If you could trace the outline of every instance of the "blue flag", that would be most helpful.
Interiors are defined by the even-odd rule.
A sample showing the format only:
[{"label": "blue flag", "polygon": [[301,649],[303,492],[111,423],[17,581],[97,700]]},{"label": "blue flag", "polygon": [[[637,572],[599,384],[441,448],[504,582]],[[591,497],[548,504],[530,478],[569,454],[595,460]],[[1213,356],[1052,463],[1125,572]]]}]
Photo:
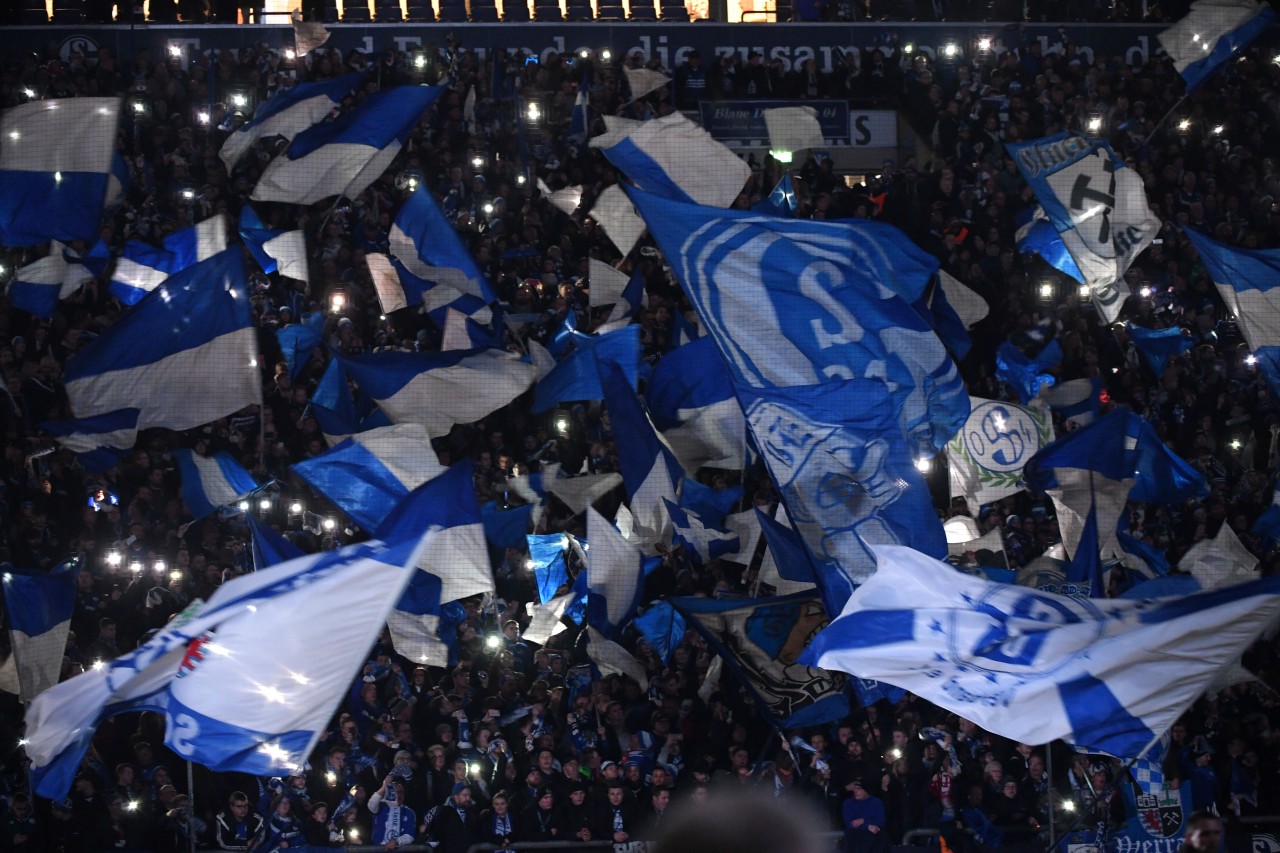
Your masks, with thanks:
[{"label": "blue flag", "polygon": [[696,565],[702,565],[720,557],[737,553],[740,549],[740,539],[737,533],[720,528],[717,523],[708,522],[691,512],[666,499],[665,504],[671,519],[673,535],[673,545],[683,545],[686,556]]},{"label": "blue flag", "polygon": [[899,414],[902,431],[908,435],[913,456],[934,455],[963,424],[968,414],[968,397],[954,363],[928,323],[913,306],[923,298],[936,265],[915,263],[919,250],[907,255],[909,242],[897,229],[875,223],[787,220],[684,204],[633,190],[629,193],[725,360],[737,386],[760,389],[814,386],[829,378],[877,377],[905,392]]},{"label": "blue flag", "polygon": [[308,265],[305,234],[302,230],[268,228],[249,204],[242,208],[237,232],[266,274],[277,273],[283,276],[303,280],[308,280]]},{"label": "blue flag", "polygon": [[258,365],[258,347],[242,260],[238,246],[175,274],[69,361],[64,379],[71,408],[78,418],[88,418],[128,408],[139,409],[138,429],[161,426],[180,431],[197,427],[261,402],[261,376]]},{"label": "blue flag", "polygon": [[556,365],[536,386],[533,411],[537,413],[546,412],[562,401],[599,400],[605,396],[601,386],[601,363],[606,362],[619,365],[631,388],[636,389],[641,361],[640,326],[633,324],[599,336],[574,333],[567,339],[575,344],[574,350]]},{"label": "blue flag", "polygon": [[89,418],[47,422],[41,425],[42,430],[54,437],[59,444],[75,453],[80,464],[91,473],[105,471],[118,465],[121,459],[136,444],[139,409],[129,408]]},{"label": "blue flag", "polygon": [[252,541],[252,558],[255,571],[261,571],[271,566],[304,556],[303,550],[283,535],[258,520],[253,514],[249,513],[247,519]]},{"label": "blue flag", "polygon": [[211,258],[227,248],[227,221],[221,213],[164,237],[162,249],[137,241],[127,241],[123,252],[116,260],[109,285],[110,292],[126,305],[135,305],[174,274]]},{"label": "blue flag", "polygon": [[459,294],[469,296],[486,305],[495,301],[495,297],[486,278],[456,231],[444,216],[429,191],[411,192],[394,221],[389,237],[390,254],[400,264],[401,280],[406,287],[420,295],[438,286],[444,286]]},{"label": "blue flag", "polygon": [[366,76],[363,71],[312,83],[302,83],[281,91],[258,106],[252,119],[230,134],[218,153],[230,173],[244,153],[259,139],[280,136],[291,139],[301,132],[319,123],[354,90]]},{"label": "blue flag", "polygon": [[277,338],[288,367],[290,378],[295,380],[306,366],[314,350],[322,344],[324,337],[324,313],[316,311],[303,315],[300,323],[290,324],[276,330]]},{"label": "blue flag", "polygon": [[790,217],[794,215],[798,206],[798,200],[791,180],[790,173],[786,171],[771,192],[752,207],[753,212],[769,216]]},{"label": "blue flag", "polygon": [[633,623],[638,631],[662,660],[664,665],[669,665],[673,651],[683,641],[686,631],[686,623],[684,617],[666,600],[656,602],[643,613],[635,617]]},{"label": "blue flag", "polygon": [[681,597],[669,601],[740,679],[766,719],[779,729],[812,726],[845,717],[850,711],[845,689],[845,675],[800,664],[800,655],[829,622],[816,593],[799,593],[789,596],[743,602]]},{"label": "blue flag", "polygon": [[591,547],[587,553],[587,623],[601,632],[606,638],[613,639],[618,637],[634,616],[638,607],[644,579],[644,556],[637,547],[626,540],[612,522],[602,516],[593,507],[587,507],[587,536]]},{"label": "blue flag", "polygon": [[745,451],[745,425],[740,404],[734,394],[731,377],[712,339],[704,336],[670,351],[655,366],[645,386],[645,399],[655,426],[659,429],[686,470],[693,471],[705,466],[736,470],[742,468]]},{"label": "blue flag", "polygon": [[996,356],[996,374],[998,378],[1018,391],[1020,401],[1024,404],[1029,403],[1045,388],[1052,387],[1055,382],[1054,377],[1045,371],[1059,364],[1063,355],[1061,346],[1056,339],[1051,340],[1034,355],[1029,357],[1011,342],[1007,340],[998,348]]},{"label": "blue flag", "polygon": [[529,534],[526,538],[539,597],[539,603],[545,604],[555,597],[557,590],[569,580],[568,570],[565,555],[569,546],[568,537],[564,534],[545,534],[541,535]]},{"label": "blue flag", "polygon": [[487,541],[496,548],[521,548],[525,543],[525,538],[531,528],[533,515],[536,505],[531,503],[508,509],[500,509],[495,501],[489,501],[481,505],[481,516]]},{"label": "blue flag", "polygon": [[1267,3],[1259,3],[1252,0],[1200,0],[1192,3],[1187,15],[1158,36],[1160,41],[1185,83],[1188,94],[1197,87],[1276,22],[1276,11]]},{"label": "blue flag", "polygon": [[1189,335],[1185,334],[1179,325],[1161,329],[1148,329],[1129,323],[1128,334],[1158,380],[1162,378],[1167,364],[1170,358],[1193,349],[1196,345],[1196,340]]},{"label": "blue flag", "polygon": [[9,299],[12,307],[25,311],[37,317],[48,319],[52,316],[60,300],[73,294],[86,282],[95,277],[76,253],[54,240],[48,255],[16,271],[9,288]]},{"label": "blue flag", "polygon": [[1083,283],[1085,278],[1060,236],[1045,216],[1043,208],[1038,205],[1018,213],[1019,227],[1016,235],[1017,247],[1022,254],[1037,254],[1049,265],[1076,281]]}]

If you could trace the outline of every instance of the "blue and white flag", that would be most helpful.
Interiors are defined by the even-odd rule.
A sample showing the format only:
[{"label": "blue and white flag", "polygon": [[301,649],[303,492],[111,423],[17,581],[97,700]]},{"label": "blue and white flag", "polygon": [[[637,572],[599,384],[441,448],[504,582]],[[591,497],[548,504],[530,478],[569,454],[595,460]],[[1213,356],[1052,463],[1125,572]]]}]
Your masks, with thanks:
[{"label": "blue and white flag", "polygon": [[447,435],[454,425],[472,423],[509,404],[529,387],[534,378],[534,368],[515,354],[492,349],[439,353],[384,352],[352,357],[339,356],[346,371],[395,423],[417,423],[425,426],[431,439]]},{"label": "blue and white flag", "polygon": [[305,281],[309,279],[305,232],[301,230],[275,229],[267,227],[250,205],[246,204],[242,209],[238,226],[238,233],[262,268],[264,273],[278,273],[282,276]]},{"label": "blue and white flag", "polygon": [[1061,383],[1042,391],[1041,397],[1057,415],[1061,416],[1069,427],[1077,428],[1091,424],[1101,414],[1101,401],[1102,383],[1100,377],[1089,377]]},{"label": "blue and white flag", "polygon": [[567,139],[579,152],[585,152],[590,133],[590,107],[589,94],[593,64],[585,61],[582,65],[582,72],[570,118],[570,127]]},{"label": "blue and white flag", "polygon": [[93,279],[94,275],[84,264],[78,254],[56,241],[52,241],[48,255],[16,271],[9,289],[9,299],[12,307],[45,319],[52,317],[60,301],[75,293],[85,283]]},{"label": "blue and white flag", "polygon": [[495,296],[486,278],[455,230],[442,213],[430,191],[411,192],[394,221],[389,236],[389,253],[400,265],[402,284],[407,272],[415,289],[424,293],[437,286],[443,286],[487,304],[495,302]]},{"label": "blue and white flag", "polygon": [[586,527],[590,549],[586,552],[588,601],[585,621],[608,638],[617,638],[635,615],[640,601],[644,577],[644,556],[636,546],[626,540],[613,523],[598,513],[594,508],[588,507]]},{"label": "blue and white flag", "polygon": [[700,126],[677,111],[669,115],[647,121],[637,121],[609,116],[605,117],[607,132],[590,140],[590,147],[599,149],[611,163],[646,192],[662,198],[692,204],[725,209],[733,204],[751,177],[750,165]]},{"label": "blue and white flag", "polygon": [[751,207],[753,212],[769,216],[790,217],[794,215],[798,207],[798,200],[791,180],[790,173],[786,172],[771,192]]},{"label": "blue and white flag", "polygon": [[1158,380],[1162,378],[1169,359],[1192,349],[1196,346],[1196,339],[1185,333],[1179,325],[1160,329],[1149,329],[1129,323],[1128,332],[1130,338]]},{"label": "blue and white flag", "polygon": [[1084,283],[1084,276],[1059,234],[1045,214],[1043,207],[1037,205],[1019,214],[1020,221],[1016,236],[1018,250],[1024,254],[1037,254],[1049,265],[1078,282]]},{"label": "blue and white flag", "polygon": [[899,420],[904,390],[892,394],[880,380],[830,380],[816,386],[766,389],[739,388],[748,428],[793,523],[813,557],[826,602],[836,607],[875,570],[869,544],[906,544],[939,557],[946,556],[946,541],[923,476],[914,463],[917,457],[902,431]]},{"label": "blue and white flag", "polygon": [[234,579],[220,586],[207,603],[195,602],[139,648],[45,691],[27,708],[26,721],[27,748],[36,793],[55,800],[65,797],[99,722],[115,714],[151,710],[165,715],[165,745],[180,756],[216,771],[268,776],[298,773],[330,721],[394,605],[411,579],[413,566],[427,543],[413,533],[391,543],[372,541],[291,561]]},{"label": "blue and white flag", "polygon": [[488,348],[503,349],[505,337],[502,312],[500,307],[493,312],[494,328],[490,330],[474,320],[462,311],[452,307],[446,308],[440,347],[441,351],[471,350]]},{"label": "blue and white flag", "polygon": [[128,241],[122,254],[116,261],[109,286],[110,292],[127,305],[134,305],[174,274],[211,258],[227,249],[227,219],[222,213],[164,237],[162,250],[137,241]]},{"label": "blue and white flag", "polygon": [[672,605],[736,674],[766,719],[779,728],[809,727],[845,717],[850,709],[845,690],[845,675],[801,663],[801,653],[827,626],[828,618],[816,593],[812,592],[743,602],[684,597],[670,600]]},{"label": "blue and white flag", "polygon": [[595,258],[589,258],[589,306],[593,308],[614,304],[620,300],[630,280],[630,276],[611,265]]},{"label": "blue and white flag", "polygon": [[1269,3],[1261,3],[1250,0],[1195,0],[1184,18],[1159,34],[1160,42],[1185,82],[1187,93],[1198,87],[1222,66],[1276,22],[1276,13]]},{"label": "blue and white flag", "polygon": [[1188,708],[1221,669],[1237,658],[1280,613],[1280,578],[1275,577],[1188,597],[1148,600],[1077,599],[975,578],[906,547],[876,546],[878,571],[854,593],[841,615],[809,643],[801,662],[894,684],[1015,742],[1041,744],[1062,738],[1128,759],[1142,753]]},{"label": "blue and white flag", "polygon": [[521,549],[525,543],[525,537],[536,525],[541,515],[541,504],[530,503],[505,509],[501,509],[496,501],[489,501],[481,505],[481,517],[487,542],[494,547],[502,549],[509,548]]},{"label": "blue and white flag", "polygon": [[1046,388],[1051,388],[1056,381],[1053,375],[1045,372],[1060,363],[1063,356],[1061,346],[1055,337],[1030,357],[1008,339],[998,347],[996,355],[996,376],[1017,391],[1020,401],[1024,404],[1031,402]]},{"label": "blue and white flag", "polygon": [[248,149],[259,139],[280,136],[290,140],[300,133],[323,121],[365,78],[365,73],[356,73],[317,82],[299,84],[282,91],[258,106],[253,118],[230,135],[220,149],[219,154],[229,173]]},{"label": "blue and white flag", "polygon": [[337,358],[331,358],[311,398],[310,410],[327,442],[332,447],[353,434],[392,425],[385,413],[362,393],[359,406],[349,388],[346,372]]},{"label": "blue and white flag", "polygon": [[261,571],[271,566],[304,556],[305,552],[285,536],[258,520],[253,513],[248,513],[246,519],[251,535],[252,560],[255,571]]},{"label": "blue and white flag", "polygon": [[4,604],[9,628],[11,653],[17,677],[18,697],[27,704],[44,691],[58,683],[66,651],[66,642],[76,598],[76,585],[80,564],[73,560],[61,564],[48,573],[19,571],[10,568],[3,573]]},{"label": "blue and white flag", "polygon": [[116,466],[124,454],[133,448],[136,443],[139,409],[131,408],[88,418],[46,422],[41,425],[42,430],[55,438],[59,444],[76,454],[79,462],[87,471],[96,473]]},{"label": "blue and white flag", "polygon": [[660,430],[684,468],[691,473],[704,466],[735,470],[743,467],[745,454],[745,423],[740,405],[733,392],[732,379],[712,339],[706,336],[680,346],[666,354],[654,367],[645,387],[645,398],[655,425]]},{"label": "blue and white flag", "polygon": [[417,563],[417,570],[389,617],[388,624],[395,650],[415,663],[431,666],[444,666],[453,661],[457,627],[466,620],[466,611],[457,600],[476,594],[493,593],[494,587],[473,481],[473,469],[469,460],[454,466],[412,492],[387,518],[376,536],[384,539],[399,530],[433,531]]},{"label": "blue and white flag", "polygon": [[72,411],[81,420],[131,407],[139,410],[137,428],[164,427],[176,430],[191,429],[261,402],[261,377],[258,364],[258,348],[240,250],[236,246],[171,277],[69,361],[64,380]]},{"label": "blue and white flag", "polygon": [[736,553],[740,547],[740,540],[738,534],[732,531],[719,528],[716,524],[708,521],[666,499],[665,504],[671,520],[673,545],[683,545],[686,556],[696,565],[703,565],[723,556]]},{"label": "blue and white flag", "polygon": [[741,485],[729,486],[722,488],[713,488],[686,476],[680,486],[680,507],[692,512],[708,523],[720,525],[733,508],[743,498],[743,489]]},{"label": "blue and white flag", "polygon": [[368,95],[360,104],[335,121],[319,124],[298,134],[283,154],[278,156],[265,168],[250,198],[256,201],[276,201],[307,205],[337,195],[357,197],[390,166],[422,116],[441,94],[443,87],[400,86]]},{"label": "blue and white flag", "polygon": [[1153,241],[1163,224],[1148,207],[1142,177],[1119,158],[1106,141],[1063,131],[1052,136],[1008,146],[1021,173],[1034,192],[1047,217],[1082,274],[1081,282],[1089,287],[1097,310],[1108,323],[1115,321],[1128,294],[1122,290],[1122,277],[1137,256]]},{"label": "blue and white flag", "polygon": [[602,335],[586,335],[574,333],[570,337],[576,348],[555,366],[548,375],[537,383],[533,407],[534,414],[549,411],[562,401],[601,400],[605,396],[601,386],[600,364],[611,363],[620,366],[630,388],[635,391],[639,375],[641,359],[640,326],[633,324]]},{"label": "blue and white flag", "polygon": [[1274,393],[1280,394],[1280,249],[1256,250],[1227,246],[1191,229],[1185,229],[1184,233],[1196,248],[1228,310],[1236,319],[1240,330],[1257,360],[1258,366]]},{"label": "blue and white flag", "polygon": [[1042,448],[1054,440],[1052,420],[1043,405],[1025,407],[1001,401],[971,398],[971,413],[965,425],[947,445],[947,456],[951,497],[964,497],[971,513],[976,514],[982,506],[1017,493],[1024,487],[1021,482],[1023,467]]},{"label": "blue and white flag", "polygon": [[1116,411],[1047,445],[1025,464],[1023,478],[1029,489],[1053,497],[1066,554],[1074,556],[1091,516],[1095,516],[1100,559],[1124,558],[1115,534],[1127,500],[1169,504],[1207,495],[1209,489],[1202,474],[1167,448],[1151,425],[1130,412]]},{"label": "blue and white flag", "polygon": [[315,311],[303,315],[300,322],[290,324],[276,330],[276,336],[286,363],[291,379],[296,380],[309,361],[315,349],[323,344],[325,318],[323,312]]},{"label": "blue and white flag", "polygon": [[879,378],[906,395],[898,415],[916,456],[932,456],[961,427],[968,414],[968,398],[955,365],[928,322],[912,306],[923,297],[934,268],[916,263],[905,247],[910,242],[894,228],[875,224],[777,219],[734,210],[719,210],[678,203],[634,190],[631,195],[739,387],[761,388],[817,385],[827,379]]},{"label": "blue and white flag", "polygon": [[391,512],[410,492],[445,472],[446,468],[439,463],[425,428],[419,424],[399,424],[352,435],[322,454],[296,463],[291,470],[330,499],[334,504],[368,532],[377,531]]},{"label": "blue and white flag", "polygon": [[11,247],[30,246],[57,240],[65,243],[96,239],[103,208],[113,181],[119,113],[122,102],[120,98],[83,98],[31,101],[0,112],[0,218],[0,245]]},{"label": "blue and white flag", "polygon": [[181,480],[180,494],[188,510],[197,520],[215,512],[220,508],[236,503],[262,486],[228,453],[220,452],[208,457],[198,455],[189,449],[181,448],[172,451],[172,455],[178,466]]},{"label": "blue and white flag", "polygon": [[558,590],[569,581],[568,567],[565,556],[570,547],[569,537],[565,534],[530,534],[526,536],[528,547],[530,568],[533,573],[539,596],[539,603],[544,605],[553,600]]},{"label": "blue and white flag", "polygon": [[629,385],[621,368],[613,364],[604,364],[601,376],[604,397],[616,442],[620,470],[634,524],[632,531],[645,554],[655,554],[657,543],[669,541],[671,523],[664,501],[676,501],[679,482],[685,473],[670,448],[658,433],[639,398]]}]

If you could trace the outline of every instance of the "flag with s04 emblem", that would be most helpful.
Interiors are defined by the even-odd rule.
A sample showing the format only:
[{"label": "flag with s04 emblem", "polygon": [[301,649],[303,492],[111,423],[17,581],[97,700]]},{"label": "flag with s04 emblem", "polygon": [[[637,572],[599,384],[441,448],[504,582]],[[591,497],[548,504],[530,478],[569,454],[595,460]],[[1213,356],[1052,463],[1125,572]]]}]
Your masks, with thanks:
[{"label": "flag with s04 emblem", "polygon": [[965,497],[971,512],[976,513],[982,505],[1016,493],[1023,488],[1021,481],[1023,465],[1054,438],[1051,420],[1047,411],[1041,406],[1025,407],[1002,401],[970,398],[971,410],[963,428],[947,445],[951,497]]},{"label": "flag with s04 emblem", "polygon": [[1141,176],[1124,163],[1105,141],[1066,132],[1009,147],[1018,167],[1077,266],[1097,309],[1111,323],[1119,314],[1127,295],[1119,281],[1137,256],[1154,240],[1162,224],[1149,208]]},{"label": "flag with s04 emblem", "polygon": [[951,566],[902,546],[876,546],[877,572],[850,597],[843,612],[811,642],[798,662],[895,684],[994,733],[1019,742],[1042,744],[1061,738],[1126,759],[1142,755],[1213,680],[1217,673],[1243,652],[1280,613],[1280,577],[1272,577],[1189,596],[1149,599],[1076,599],[1014,585],[994,583],[960,573]]}]

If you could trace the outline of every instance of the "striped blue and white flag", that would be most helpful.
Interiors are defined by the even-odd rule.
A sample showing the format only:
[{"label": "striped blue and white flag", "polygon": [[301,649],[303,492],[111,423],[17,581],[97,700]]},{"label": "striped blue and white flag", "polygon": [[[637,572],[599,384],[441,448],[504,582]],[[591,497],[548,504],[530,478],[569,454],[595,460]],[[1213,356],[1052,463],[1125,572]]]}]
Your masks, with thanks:
[{"label": "striped blue and white flag", "polygon": [[365,73],[355,73],[323,81],[296,85],[279,93],[258,106],[253,118],[230,135],[220,148],[219,155],[230,172],[248,149],[259,139],[280,136],[290,140],[300,133],[323,121],[365,78]]},{"label": "striped blue and white flag", "polygon": [[472,464],[468,461],[449,468],[409,494],[386,519],[377,535],[384,538],[399,530],[433,531],[419,558],[416,572],[387,620],[395,651],[421,665],[443,666],[455,661],[456,628],[466,620],[466,612],[457,599],[495,591],[478,503],[474,489]]},{"label": "striped blue and white flag", "polygon": [[309,281],[307,253],[305,234],[302,230],[268,228],[251,206],[246,204],[241,212],[238,228],[238,233],[262,268],[264,273],[277,273],[284,277]]},{"label": "striped blue and white flag", "polygon": [[134,305],[174,274],[209,259],[225,250],[228,245],[228,224],[225,215],[218,214],[192,226],[165,236],[162,250],[137,241],[127,241],[123,252],[116,262],[109,286],[110,291],[126,305]]},{"label": "striped blue and white flag", "polygon": [[638,121],[610,116],[605,117],[607,132],[590,140],[590,147],[599,149],[611,163],[646,192],[665,199],[725,209],[734,203],[752,175],[748,163],[698,125],[678,112],[647,121]]},{"label": "striped blue and white flag", "polygon": [[77,561],[67,561],[47,573],[20,571],[9,568],[3,575],[4,604],[9,628],[11,652],[17,677],[18,697],[25,703],[29,703],[42,692],[58,683],[66,651],[66,642],[76,598],[76,583],[80,565]]},{"label": "striped blue and white flag", "polygon": [[1159,40],[1185,82],[1188,93],[1199,86],[1222,66],[1276,22],[1276,12],[1269,3],[1260,3],[1253,0],[1195,0],[1184,18],[1159,34]]},{"label": "striped blue and white flag", "polygon": [[575,349],[555,366],[548,375],[537,383],[532,412],[539,413],[551,410],[556,404],[567,401],[600,400],[605,396],[601,386],[600,364],[611,363],[620,366],[630,388],[634,390],[637,385],[641,360],[640,327],[633,324],[602,335],[586,335],[573,333],[567,337],[575,344]]},{"label": "striped blue and white flag", "polygon": [[443,326],[448,310],[453,309],[461,312],[476,322],[487,325],[492,318],[491,310],[481,298],[461,293],[453,288],[420,279],[408,272],[400,261],[384,254],[372,252],[366,254],[366,262],[383,314],[389,314],[407,307],[421,305],[423,313],[428,314],[437,325]]},{"label": "striped blue and white flag", "polygon": [[139,409],[137,428],[164,427],[176,430],[191,429],[261,402],[261,378],[258,362],[258,349],[242,258],[236,246],[173,276],[71,359],[65,373],[66,392],[75,416],[83,419],[131,408]]},{"label": "striped blue and white flag", "polygon": [[671,522],[664,501],[676,501],[679,483],[685,473],[670,448],[656,430],[639,398],[629,385],[621,368],[613,364],[605,364],[601,376],[604,398],[616,441],[620,469],[633,522],[632,530],[637,542],[646,554],[656,554],[656,544],[670,541]]},{"label": "striped blue and white flag", "polygon": [[414,531],[393,542],[372,541],[298,559],[234,579],[220,586],[207,603],[195,602],[139,648],[45,691],[27,708],[26,721],[27,748],[36,793],[55,800],[65,797],[99,723],[114,714],[150,710],[165,716],[165,745],[179,756],[218,771],[277,777],[298,773],[330,721],[389,614],[412,577],[412,568],[433,535]]},{"label": "striped blue and white flag", "polygon": [[1071,427],[1076,428],[1086,426],[1095,421],[1101,411],[1101,401],[1102,383],[1100,377],[1088,377],[1065,382],[1041,391],[1041,398]]},{"label": "striped blue and white flag", "polygon": [[1050,224],[1058,234],[1083,276],[1080,281],[1089,288],[1096,308],[1107,322],[1115,322],[1129,293],[1121,277],[1137,257],[1154,239],[1163,225],[1149,208],[1142,177],[1117,156],[1106,141],[1063,131],[1055,135],[1008,147],[1019,169],[1038,199]]},{"label": "striped blue and white flag", "polygon": [[180,493],[188,510],[196,520],[214,513],[220,508],[236,503],[262,486],[228,453],[220,452],[210,456],[201,456],[189,449],[174,449],[171,454],[178,466],[181,480]]},{"label": "striped blue and white flag", "polygon": [[1274,577],[1187,597],[1147,600],[1076,599],[1023,587],[994,583],[958,572],[951,566],[902,546],[876,546],[877,571],[850,599],[841,615],[816,636],[799,658],[802,663],[896,684],[1009,740],[1039,745],[1061,738],[1128,759],[1146,752],[1224,667],[1237,658],[1280,613],[1280,578]]},{"label": "striped blue and white flag", "polygon": [[346,371],[395,423],[417,423],[426,426],[431,439],[448,434],[454,425],[472,423],[509,404],[529,387],[534,377],[534,368],[514,354],[494,349],[439,353],[384,352],[352,357],[339,356]]},{"label": "striped blue and white flag", "polygon": [[678,347],[665,355],[654,367],[645,387],[645,398],[655,425],[660,430],[684,468],[691,473],[704,466],[733,470],[742,469],[745,456],[745,422],[740,404],[733,392],[732,379],[712,339],[704,337]]},{"label": "striped blue and white flag", "polygon": [[444,473],[446,469],[438,460],[426,429],[420,424],[406,423],[371,430],[350,436],[322,454],[292,465],[292,471],[324,494],[340,509],[368,532],[377,531],[395,507],[413,490]]},{"label": "striped blue and white flag", "polygon": [[1195,247],[1228,310],[1236,319],[1240,330],[1256,357],[1258,366],[1274,393],[1280,394],[1280,249],[1258,250],[1230,247],[1191,229],[1185,229],[1184,233]]},{"label": "striped blue and white flag", "polygon": [[137,438],[139,409],[129,408],[88,418],[46,422],[40,426],[61,445],[76,454],[78,461],[88,472],[100,472],[116,466],[123,455],[134,447]]},{"label": "striped blue and white flag", "polygon": [[1042,206],[1036,205],[1018,215],[1019,225],[1016,235],[1016,242],[1019,251],[1024,254],[1037,254],[1049,265],[1078,282],[1084,283],[1084,276],[1059,234],[1048,219]]},{"label": "striped blue and white flag", "polygon": [[82,285],[94,278],[94,274],[86,267],[77,253],[56,241],[52,241],[48,255],[16,271],[9,289],[9,299],[12,307],[46,319],[51,318],[60,301],[75,293]]},{"label": "striped blue and white flag", "polygon": [[37,245],[56,240],[67,242],[96,239],[104,206],[114,181],[117,127],[122,100],[118,98],[75,98],[31,101],[0,112],[0,245],[12,247]]},{"label": "striped blue and white flag", "polygon": [[586,526],[590,549],[586,551],[588,600],[586,615],[587,623],[598,630],[607,638],[617,638],[635,615],[640,601],[644,578],[644,556],[636,546],[626,540],[613,523],[592,508],[588,506]]},{"label": "striped blue and white flag", "polygon": [[357,106],[335,121],[317,125],[298,134],[286,150],[266,167],[251,196],[254,201],[274,201],[308,205],[336,195],[357,197],[390,166],[422,116],[441,94],[443,87],[401,86],[370,94]]},{"label": "striped blue and white flag", "polygon": [[735,553],[741,548],[738,533],[718,527],[715,523],[705,520],[696,514],[666,499],[665,504],[672,522],[673,545],[683,545],[686,554],[694,564],[703,565],[714,559]]},{"label": "striped blue and white flag", "polygon": [[1168,504],[1208,495],[1208,486],[1202,474],[1170,450],[1149,423],[1130,412],[1116,411],[1049,444],[1027,462],[1022,476],[1029,490],[1052,497],[1067,555],[1074,557],[1091,518],[1095,521],[1100,560],[1124,559],[1116,532],[1127,500]]},{"label": "striped blue and white flag", "polygon": [[402,280],[405,273],[412,277],[414,286],[423,293],[437,286],[445,286],[459,293],[474,297],[484,304],[493,303],[495,298],[489,283],[456,231],[445,218],[431,193],[424,190],[410,193],[396,217],[389,235],[389,252],[401,265]]}]

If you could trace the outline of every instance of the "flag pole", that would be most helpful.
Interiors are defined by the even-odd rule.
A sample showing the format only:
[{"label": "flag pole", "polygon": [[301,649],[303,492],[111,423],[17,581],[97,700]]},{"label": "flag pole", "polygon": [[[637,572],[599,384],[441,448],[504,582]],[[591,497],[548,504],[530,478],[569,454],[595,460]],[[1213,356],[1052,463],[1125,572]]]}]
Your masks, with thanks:
[{"label": "flag pole", "polygon": [[188,853],[196,853],[196,819],[195,808],[196,800],[194,794],[194,775],[192,762],[189,758],[186,763],[187,779],[188,811]]},{"label": "flag pole", "polygon": [[1166,113],[1160,118],[1147,136],[1142,140],[1142,145],[1146,145],[1159,129],[1188,97],[1189,92],[1185,92]]}]

